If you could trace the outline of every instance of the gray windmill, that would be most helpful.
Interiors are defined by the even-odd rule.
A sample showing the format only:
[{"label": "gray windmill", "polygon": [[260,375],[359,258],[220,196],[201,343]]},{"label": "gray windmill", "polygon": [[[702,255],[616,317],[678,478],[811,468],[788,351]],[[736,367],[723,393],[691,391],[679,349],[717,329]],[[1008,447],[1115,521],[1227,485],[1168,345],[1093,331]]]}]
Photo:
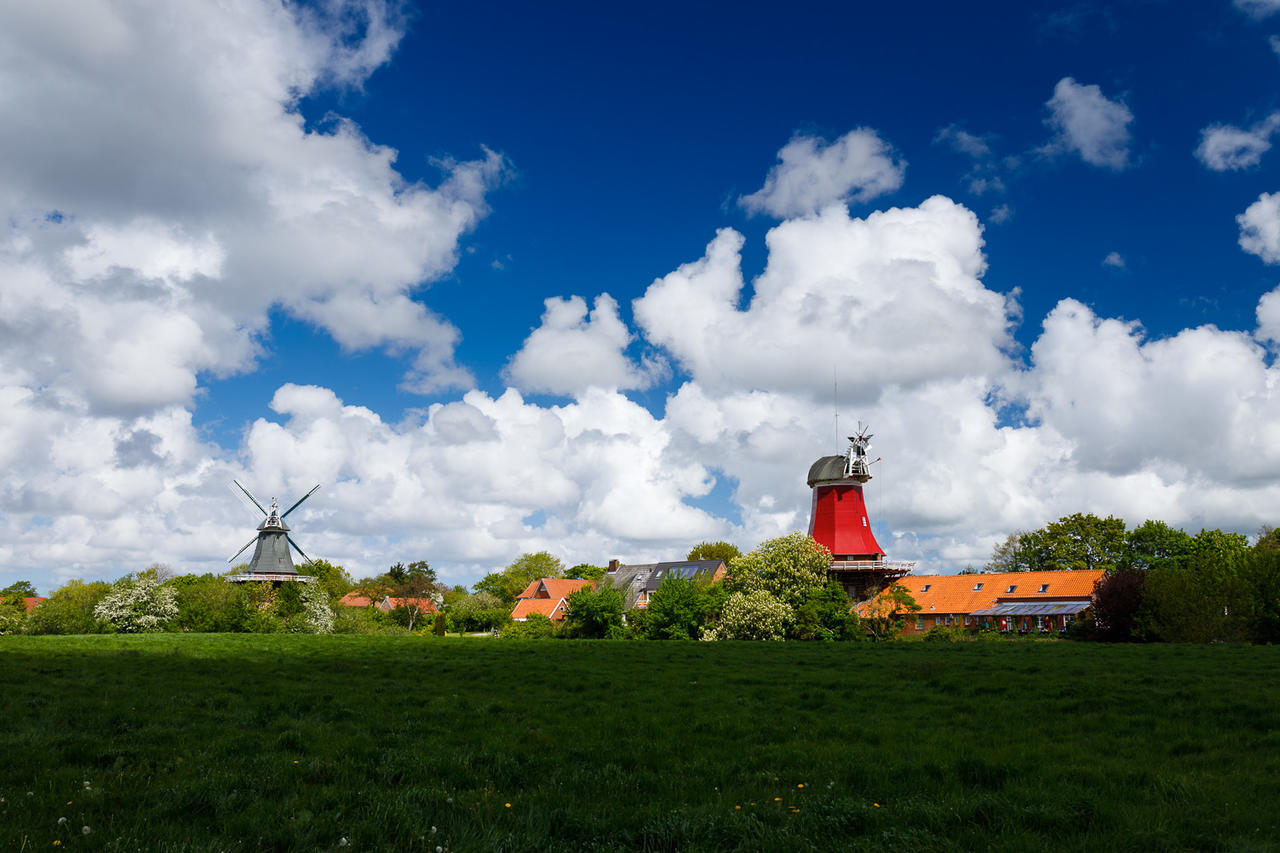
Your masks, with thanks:
[{"label": "gray windmill", "polygon": [[289,535],[290,528],[285,524],[284,519],[320,488],[320,484],[314,487],[285,511],[281,513],[274,497],[269,508],[264,507],[242,484],[233,479],[233,483],[265,517],[257,529],[257,534],[227,561],[232,562],[252,545],[257,544],[245,574],[229,576],[228,580],[235,582],[268,580],[273,581],[304,581],[312,578],[299,575],[291,559],[290,547],[296,550],[306,563],[313,562]]}]

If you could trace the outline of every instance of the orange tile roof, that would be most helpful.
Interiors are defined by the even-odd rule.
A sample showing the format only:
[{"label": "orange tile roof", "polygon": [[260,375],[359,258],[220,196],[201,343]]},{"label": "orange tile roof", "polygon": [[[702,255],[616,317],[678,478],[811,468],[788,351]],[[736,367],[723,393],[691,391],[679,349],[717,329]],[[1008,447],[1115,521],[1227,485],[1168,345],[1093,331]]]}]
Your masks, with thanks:
[{"label": "orange tile roof", "polygon": [[386,597],[380,606],[380,609],[384,604],[388,611],[411,603],[418,608],[421,613],[436,613],[436,608],[433,601],[428,598],[413,598],[409,597],[403,598]]},{"label": "orange tile roof", "polygon": [[373,603],[372,598],[357,591],[353,591],[343,596],[338,603],[342,605],[354,607],[370,607]]},{"label": "orange tile roof", "polygon": [[541,598],[522,598],[517,601],[510,617],[514,620],[522,620],[533,614],[539,614],[546,616],[554,621],[563,621],[566,599],[562,598],[557,599]]},{"label": "orange tile roof", "polygon": [[[517,596],[517,600],[540,598],[544,600],[555,600],[566,597],[584,587],[594,588],[594,582],[584,579],[541,578],[531,582],[521,594]],[[545,588],[546,596],[538,594]]]},{"label": "orange tile roof", "polygon": [[[921,607],[920,615],[939,614],[964,614],[992,607],[999,601],[1052,601],[1062,599],[1086,599],[1091,597],[1095,583],[1106,573],[1101,570],[1082,570],[1078,571],[1045,571],[952,575],[907,575],[899,581]],[[864,613],[866,604],[859,606],[858,611]],[[1039,592],[1041,585],[1047,585],[1045,592]],[[1017,587],[1012,593],[1008,591],[1010,586]],[[973,589],[978,584],[982,584],[981,589]]]}]

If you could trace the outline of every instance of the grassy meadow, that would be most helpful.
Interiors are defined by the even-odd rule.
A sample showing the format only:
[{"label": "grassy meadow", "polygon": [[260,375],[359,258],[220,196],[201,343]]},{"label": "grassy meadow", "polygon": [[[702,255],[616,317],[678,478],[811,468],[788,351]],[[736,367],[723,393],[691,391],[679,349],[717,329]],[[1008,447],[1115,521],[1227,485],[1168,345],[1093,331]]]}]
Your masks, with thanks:
[{"label": "grassy meadow", "polygon": [[1112,646],[1058,642],[823,644],[501,641],[348,636],[155,635],[74,637],[0,637],[0,850],[718,850],[1280,850],[1280,648],[1235,646]]}]

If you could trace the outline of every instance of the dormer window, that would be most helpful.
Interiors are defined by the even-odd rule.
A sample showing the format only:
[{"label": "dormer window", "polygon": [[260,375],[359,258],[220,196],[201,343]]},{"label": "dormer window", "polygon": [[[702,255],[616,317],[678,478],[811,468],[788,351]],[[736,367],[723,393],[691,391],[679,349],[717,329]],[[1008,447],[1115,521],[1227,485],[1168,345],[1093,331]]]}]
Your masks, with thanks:
[{"label": "dormer window", "polygon": [[925,593],[929,591],[932,585],[930,584],[925,584],[921,589],[921,593]]},{"label": "dormer window", "polygon": [[1046,593],[1050,585],[1046,583],[1041,585],[1038,590],[1039,593]]},{"label": "dormer window", "polygon": [[1006,594],[1010,594],[1015,592],[1017,588],[1017,585],[1011,585],[1006,589]]},{"label": "dormer window", "polygon": [[978,591],[982,589],[984,585],[984,583],[980,582],[975,584],[973,588],[974,591]]}]

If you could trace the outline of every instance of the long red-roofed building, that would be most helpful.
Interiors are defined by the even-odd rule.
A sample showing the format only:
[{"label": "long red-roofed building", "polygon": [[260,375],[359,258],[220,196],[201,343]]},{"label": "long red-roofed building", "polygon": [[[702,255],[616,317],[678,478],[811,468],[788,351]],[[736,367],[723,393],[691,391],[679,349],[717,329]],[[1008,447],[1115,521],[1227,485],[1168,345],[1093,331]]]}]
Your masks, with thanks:
[{"label": "long red-roofed building", "polygon": [[[1043,571],[950,575],[910,575],[900,578],[896,583],[906,588],[921,609],[913,614],[904,614],[903,635],[924,633],[937,626],[1024,633],[1043,633],[1060,631],[1092,603],[1095,584],[1106,573],[1101,570],[1074,571]],[[859,615],[866,615],[872,606],[873,602],[858,606]]]}]

